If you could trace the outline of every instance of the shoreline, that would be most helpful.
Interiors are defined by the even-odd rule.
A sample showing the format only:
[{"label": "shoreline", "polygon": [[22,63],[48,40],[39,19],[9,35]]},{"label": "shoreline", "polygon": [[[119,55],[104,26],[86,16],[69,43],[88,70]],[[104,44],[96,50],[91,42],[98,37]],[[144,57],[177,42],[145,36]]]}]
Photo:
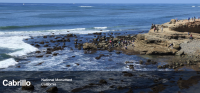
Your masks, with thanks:
[{"label": "shoreline", "polygon": [[[24,42],[28,43],[35,47],[39,48],[40,49],[36,51],[28,54],[35,55],[29,57],[34,57],[38,59],[45,57],[45,58],[50,57],[60,56],[59,51],[63,51],[65,48],[69,48],[72,51],[80,51],[78,50],[84,51],[85,54],[89,53],[90,54],[97,53],[94,58],[97,60],[101,59],[101,57],[106,57],[109,55],[96,52],[99,51],[106,51],[111,52],[111,56],[114,53],[119,55],[122,53],[128,56],[129,55],[135,55],[142,56],[146,54],[151,56],[151,55],[155,56],[159,57],[159,60],[156,59],[156,57],[154,58],[149,57],[145,58],[144,63],[145,64],[152,64],[156,66],[157,65],[158,70],[159,69],[173,69],[176,71],[183,71],[179,69],[181,69],[185,67],[197,66],[193,68],[189,68],[187,69],[192,69],[196,71],[200,71],[198,69],[198,62],[200,61],[196,56],[192,56],[184,54],[178,52],[182,51],[182,46],[185,46],[191,43],[191,41],[187,36],[187,32],[181,32],[173,31],[170,27],[175,24],[169,24],[169,22],[163,24],[161,24],[165,26],[163,34],[162,32],[153,32],[153,29],[150,29],[148,33],[141,34],[139,34],[145,32],[143,31],[138,31],[138,35],[129,33],[132,31],[127,32],[123,32],[121,33],[112,31],[110,32],[97,32],[83,35],[75,34],[48,35],[29,38],[24,40]],[[134,46],[133,48],[131,44],[127,46],[127,50],[124,49],[124,44],[122,42],[126,40],[134,40]],[[166,56],[171,60],[165,60],[166,64],[158,65],[159,62],[162,58],[162,56]],[[176,43],[173,49],[169,48],[168,49],[168,45],[172,42]],[[112,40],[113,44],[113,47],[109,47],[109,40]],[[131,64],[127,67],[134,70],[134,65]],[[40,62],[36,64],[35,65],[35,66],[39,66],[46,62]],[[196,39],[198,35],[193,35],[195,40]],[[21,68],[20,64],[15,66],[17,66],[17,68]],[[78,67],[81,63],[75,63]],[[118,41],[122,41],[121,42],[119,47]],[[20,59],[15,61],[20,63]],[[70,67],[72,65],[66,65],[66,67]],[[148,59],[152,60],[150,61],[152,62],[147,62]],[[141,60],[136,60],[140,63]],[[180,24],[180,22],[176,24],[174,25]],[[72,55],[72,58],[76,57]],[[186,44],[186,45],[182,45],[182,44]],[[166,58],[164,57],[163,59],[163,60]],[[108,60],[112,60],[112,57],[111,59]],[[183,39],[178,39],[181,38]],[[37,39],[36,41],[34,40]],[[125,63],[126,65],[126,60]],[[156,64],[155,63],[156,60]]]}]

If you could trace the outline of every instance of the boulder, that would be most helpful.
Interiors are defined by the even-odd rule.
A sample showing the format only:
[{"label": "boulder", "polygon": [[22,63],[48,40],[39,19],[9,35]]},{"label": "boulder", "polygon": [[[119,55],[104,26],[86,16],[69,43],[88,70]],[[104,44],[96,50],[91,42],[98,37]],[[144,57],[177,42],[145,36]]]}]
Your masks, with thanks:
[{"label": "boulder", "polygon": [[107,84],[107,81],[106,81],[102,79],[102,80],[99,81],[100,84]]},{"label": "boulder", "polygon": [[174,19],[170,19],[172,20],[168,23],[171,24],[175,24],[176,22],[176,20]]},{"label": "boulder", "polygon": [[134,75],[131,73],[125,73],[124,76],[128,77],[132,77]]},{"label": "boulder", "polygon": [[43,38],[47,38],[47,36],[43,36]]},{"label": "boulder", "polygon": [[84,50],[88,49],[97,50],[97,46],[93,43],[85,43],[83,44],[83,48]]},{"label": "boulder", "polygon": [[40,47],[40,45],[36,44],[35,47]]},{"label": "boulder", "polygon": [[67,34],[67,37],[73,37],[73,34]]},{"label": "boulder", "polygon": [[58,91],[58,88],[56,87],[52,87],[50,88],[45,92],[47,92],[54,93]]},{"label": "boulder", "polygon": [[22,86],[22,90],[34,90],[34,86],[32,85],[28,86]]},{"label": "boulder", "polygon": [[43,40],[42,42],[38,43],[40,44],[44,44]]},{"label": "boulder", "polygon": [[120,54],[122,52],[118,51],[117,50],[116,54]]},{"label": "boulder", "polygon": [[36,51],[35,53],[42,53],[40,51]]}]

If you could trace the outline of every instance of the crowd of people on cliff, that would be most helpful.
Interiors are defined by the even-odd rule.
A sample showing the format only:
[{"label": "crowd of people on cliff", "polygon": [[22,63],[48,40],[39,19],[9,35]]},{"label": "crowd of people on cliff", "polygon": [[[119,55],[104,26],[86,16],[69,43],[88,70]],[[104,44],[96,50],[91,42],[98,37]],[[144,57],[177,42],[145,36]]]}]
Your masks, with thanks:
[{"label": "crowd of people on cliff", "polygon": [[[190,19],[190,17],[188,17],[188,23],[192,18],[192,21],[195,21],[196,17],[195,16]],[[200,19],[200,17],[197,18]]]},{"label": "crowd of people on cliff", "polygon": [[[158,25],[152,24],[151,29],[154,29],[154,33],[156,30],[158,33],[159,28]],[[163,26],[161,26],[160,30],[161,28],[161,32],[163,32]]]}]

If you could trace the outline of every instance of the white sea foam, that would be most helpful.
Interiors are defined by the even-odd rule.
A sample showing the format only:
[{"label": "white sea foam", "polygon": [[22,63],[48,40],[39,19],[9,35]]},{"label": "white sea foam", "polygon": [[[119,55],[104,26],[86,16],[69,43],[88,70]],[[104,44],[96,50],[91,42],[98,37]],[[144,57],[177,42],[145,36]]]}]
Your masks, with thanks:
[{"label": "white sea foam", "polygon": [[0,37],[0,47],[7,48],[14,50],[18,50],[18,51],[11,53],[7,54],[13,56],[21,56],[26,55],[26,54],[37,50],[38,49],[24,42],[23,43],[23,39],[27,38],[31,38],[27,36],[12,36],[10,37]]},{"label": "white sea foam", "polygon": [[194,7],[196,6],[191,6]]},{"label": "white sea foam", "polygon": [[200,7],[199,5],[198,7]]},{"label": "white sea foam", "polygon": [[[111,30],[96,31],[94,30],[86,30],[86,28],[76,28],[74,29],[59,29],[59,30],[57,29],[53,30],[49,30],[35,31],[14,31],[0,32],[0,35],[5,36],[22,36],[20,35],[27,36],[39,36],[48,35],[52,35],[53,32],[55,34],[53,35],[66,34],[72,33],[77,34],[85,34],[97,32],[107,32]],[[106,29],[108,27],[99,27],[99,29],[102,28],[102,29]],[[98,28],[97,26],[96,30]]]},{"label": "white sea foam", "polygon": [[92,6],[78,6],[81,7],[94,7]]},{"label": "white sea foam", "polygon": [[107,29],[107,27],[93,27],[96,29]]},{"label": "white sea foam", "polygon": [[7,60],[0,61],[0,68],[6,68],[10,66],[12,66],[18,64],[13,58],[9,58],[11,59],[5,59]]}]

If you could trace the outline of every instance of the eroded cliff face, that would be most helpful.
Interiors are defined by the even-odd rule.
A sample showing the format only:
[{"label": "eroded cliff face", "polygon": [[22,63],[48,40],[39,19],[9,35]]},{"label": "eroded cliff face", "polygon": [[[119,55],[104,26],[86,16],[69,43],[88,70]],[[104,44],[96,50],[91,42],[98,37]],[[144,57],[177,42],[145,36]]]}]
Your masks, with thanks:
[{"label": "eroded cliff face", "polygon": [[197,22],[186,22],[188,23],[174,25],[168,28],[171,30],[182,32],[189,32],[200,33],[200,21],[195,21]]}]

